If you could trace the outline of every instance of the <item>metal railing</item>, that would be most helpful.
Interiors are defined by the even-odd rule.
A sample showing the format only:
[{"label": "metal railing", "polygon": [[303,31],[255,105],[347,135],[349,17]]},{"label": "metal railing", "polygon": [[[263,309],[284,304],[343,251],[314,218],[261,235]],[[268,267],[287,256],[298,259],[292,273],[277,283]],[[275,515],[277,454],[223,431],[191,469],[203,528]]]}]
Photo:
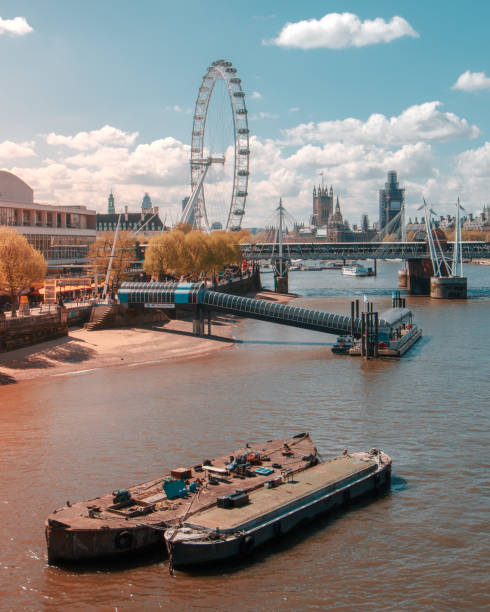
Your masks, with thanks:
[{"label": "metal railing", "polygon": [[[201,304],[234,314],[281,324],[339,335],[351,333],[351,317],[347,316],[282,304],[233,295],[212,291],[204,291],[201,300]],[[356,319],[353,330],[355,335],[359,335],[361,330],[360,320]]]}]

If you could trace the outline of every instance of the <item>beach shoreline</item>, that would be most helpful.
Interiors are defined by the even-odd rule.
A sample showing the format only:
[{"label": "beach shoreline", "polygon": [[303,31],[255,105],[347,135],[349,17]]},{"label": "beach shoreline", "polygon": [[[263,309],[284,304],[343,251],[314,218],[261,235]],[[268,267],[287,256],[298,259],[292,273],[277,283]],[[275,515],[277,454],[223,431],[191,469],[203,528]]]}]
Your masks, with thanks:
[{"label": "beach shoreline", "polygon": [[0,354],[0,385],[37,378],[67,375],[111,367],[142,365],[148,363],[182,360],[203,357],[234,346],[235,342],[232,336],[232,330],[236,323],[235,318],[220,316],[213,319],[212,336],[197,337],[192,334],[192,321],[181,320],[155,323],[146,326],[88,331],[83,328],[72,328],[67,336]]},{"label": "beach shoreline", "polygon": [[[237,341],[233,336],[233,331],[240,322],[239,318],[222,314],[214,314],[212,321],[212,329],[211,336],[196,337],[192,334],[192,320],[173,320],[154,323],[139,327],[129,327],[88,331],[83,328],[70,328],[69,335],[0,354],[0,386],[27,380],[77,374],[110,367],[145,365],[150,363],[186,360],[205,357],[235,346]],[[261,292],[254,297],[285,304],[297,296],[291,295],[278,295],[268,292]]]}]

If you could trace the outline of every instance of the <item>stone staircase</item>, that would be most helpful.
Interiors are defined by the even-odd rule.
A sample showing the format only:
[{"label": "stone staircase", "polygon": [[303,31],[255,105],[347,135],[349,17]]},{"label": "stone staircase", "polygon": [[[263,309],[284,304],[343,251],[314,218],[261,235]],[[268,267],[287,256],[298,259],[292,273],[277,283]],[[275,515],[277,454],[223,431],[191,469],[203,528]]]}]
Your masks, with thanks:
[{"label": "stone staircase", "polygon": [[116,309],[116,305],[102,305],[100,306],[94,306],[91,315],[90,321],[83,326],[89,331],[104,329],[113,317]]}]

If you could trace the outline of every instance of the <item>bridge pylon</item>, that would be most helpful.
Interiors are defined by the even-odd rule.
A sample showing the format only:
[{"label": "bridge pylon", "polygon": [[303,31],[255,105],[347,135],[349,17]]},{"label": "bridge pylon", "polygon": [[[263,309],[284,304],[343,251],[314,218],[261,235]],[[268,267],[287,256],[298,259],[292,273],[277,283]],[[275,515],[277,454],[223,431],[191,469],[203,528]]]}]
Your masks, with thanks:
[{"label": "bridge pylon", "polygon": [[435,214],[433,210],[429,208],[424,200],[425,219],[427,238],[431,258],[432,272],[430,279],[430,297],[438,299],[467,299],[467,278],[463,276],[463,255],[461,239],[461,230],[460,211],[462,207],[458,198],[456,205],[457,209],[452,261],[445,254],[447,250],[447,241],[445,235],[437,229],[433,227],[432,218]]},{"label": "bridge pylon", "polygon": [[277,209],[279,216],[278,241],[277,240],[278,252],[277,256],[272,258],[272,263],[274,274],[274,289],[276,293],[289,293],[289,283],[288,274],[291,260],[289,254],[284,253],[283,243],[284,219],[285,210],[282,203],[282,198],[281,198]]}]

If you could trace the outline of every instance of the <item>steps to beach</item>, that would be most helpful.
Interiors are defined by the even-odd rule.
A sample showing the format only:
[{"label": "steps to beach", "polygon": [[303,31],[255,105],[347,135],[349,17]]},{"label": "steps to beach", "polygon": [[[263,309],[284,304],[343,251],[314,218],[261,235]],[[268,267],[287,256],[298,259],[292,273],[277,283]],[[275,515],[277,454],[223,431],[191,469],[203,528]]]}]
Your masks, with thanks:
[{"label": "steps to beach", "polygon": [[91,331],[101,329],[103,329],[112,317],[115,310],[115,306],[111,305],[105,306],[98,306],[94,307],[90,321],[84,326],[87,331]]}]

